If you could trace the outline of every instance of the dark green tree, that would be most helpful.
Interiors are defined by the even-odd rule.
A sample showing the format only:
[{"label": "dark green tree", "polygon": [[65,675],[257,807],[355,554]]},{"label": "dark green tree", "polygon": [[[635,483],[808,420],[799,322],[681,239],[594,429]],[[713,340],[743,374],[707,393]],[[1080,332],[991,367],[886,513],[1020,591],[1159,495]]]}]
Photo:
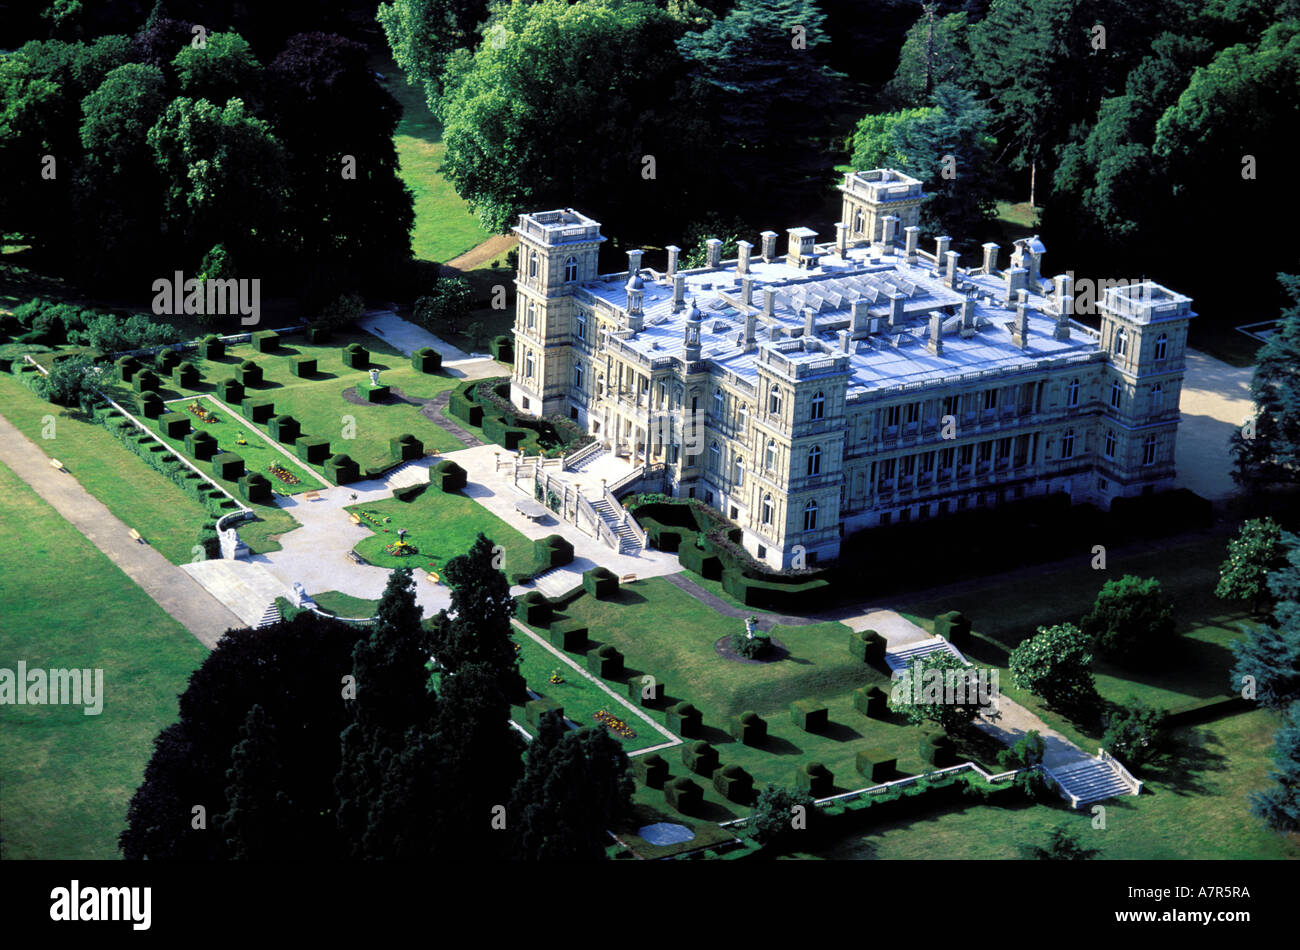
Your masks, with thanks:
[{"label": "dark green tree", "polygon": [[815,821],[816,809],[813,797],[809,793],[769,784],[761,790],[756,798],[748,831],[760,843],[775,850],[792,849],[802,833],[808,830]]},{"label": "dark green tree", "polygon": [[1175,623],[1172,604],[1163,594],[1160,582],[1154,578],[1142,579],[1130,574],[1119,579],[1105,582],[1092,609],[1080,622],[1079,628],[1091,639],[1097,651],[1119,663],[1142,664],[1154,660],[1161,651],[1172,644],[1175,634]]},{"label": "dark green tree", "polygon": [[1045,847],[1025,844],[1020,846],[1020,857],[1025,860],[1087,860],[1095,858],[1101,854],[1101,850],[1084,847],[1077,833],[1071,831],[1065,823],[1052,828]]},{"label": "dark green tree", "polygon": [[1284,714],[1282,724],[1275,736],[1274,745],[1271,755],[1275,770],[1270,777],[1275,784],[1264,790],[1250,794],[1251,811],[1274,830],[1289,834],[1300,832],[1300,703],[1292,703]]},{"label": "dark green tree", "polygon": [[387,37],[394,59],[414,84],[422,88],[431,110],[438,114],[443,92],[443,73],[450,55],[456,50],[472,48],[477,42],[476,29],[488,17],[488,0],[393,0],[389,3],[381,3],[376,16]]},{"label": "dark green tree", "polygon": [[509,592],[509,583],[503,571],[504,552],[480,532],[469,551],[450,560],[445,567],[444,576],[451,589],[451,612],[441,614],[433,627],[432,650],[437,666],[445,673],[455,673],[469,664],[483,664],[493,670],[500,690],[507,699],[513,700],[522,692],[523,682],[518,670],[518,662],[510,635],[515,602]]},{"label": "dark green tree", "polygon": [[898,65],[893,77],[883,90],[885,98],[904,107],[927,106],[937,88],[945,84],[965,85],[969,65],[968,15],[963,11],[941,15],[938,2],[923,2],[921,16],[908,31],[899,54]]},{"label": "dark green tree", "polygon": [[225,836],[230,857],[235,860],[282,859],[295,853],[287,848],[282,829],[297,826],[292,813],[295,806],[284,789],[281,740],[277,730],[260,704],[253,704],[240,731],[241,740],[232,750],[226,795],[228,810],[214,822]]},{"label": "dark green tree", "polygon": [[1008,665],[1015,687],[1029,690],[1059,709],[1075,712],[1085,712],[1095,707],[1098,699],[1091,669],[1091,638],[1069,623],[1039,628],[1035,635],[1021,642],[1010,654]]},{"label": "dark green tree", "polygon": [[1274,331],[1260,350],[1251,382],[1251,396],[1255,404],[1255,416],[1231,436],[1231,444],[1234,457],[1234,478],[1242,487],[1258,489],[1271,484],[1293,484],[1300,480],[1300,378],[1294,370],[1300,363],[1300,275],[1279,273],[1278,278],[1291,300]]},{"label": "dark green tree", "polygon": [[1271,572],[1268,581],[1273,607],[1270,623],[1246,625],[1246,636],[1230,644],[1235,660],[1230,676],[1229,691],[1254,697],[1258,703],[1275,711],[1282,711],[1300,699],[1300,538],[1285,531],[1282,536],[1285,563]]},{"label": "dark green tree", "polygon": [[912,724],[938,723],[946,732],[953,734],[969,727],[985,708],[984,702],[993,697],[980,694],[979,671],[966,665],[948,650],[938,650],[913,660],[903,673],[896,673],[889,700],[891,710],[904,714]]},{"label": "dark green tree", "polygon": [[1220,568],[1220,578],[1214,593],[1219,598],[1250,601],[1253,613],[1258,612],[1261,602],[1269,596],[1268,582],[1269,574],[1285,564],[1286,552],[1283,546],[1281,528],[1275,520],[1267,518],[1246,520],[1235,538],[1228,543],[1228,557]]},{"label": "dark green tree", "polygon": [[1137,767],[1151,761],[1162,753],[1168,740],[1166,728],[1167,710],[1153,707],[1131,697],[1124,705],[1112,709],[1105,718],[1105,730],[1102,740],[1102,746],[1130,767]]},{"label": "dark green tree", "polygon": [[177,54],[172,62],[181,94],[192,99],[204,99],[221,104],[232,98],[238,98],[251,106],[260,102],[263,68],[245,39],[236,33],[210,33],[202,46],[186,45]]}]

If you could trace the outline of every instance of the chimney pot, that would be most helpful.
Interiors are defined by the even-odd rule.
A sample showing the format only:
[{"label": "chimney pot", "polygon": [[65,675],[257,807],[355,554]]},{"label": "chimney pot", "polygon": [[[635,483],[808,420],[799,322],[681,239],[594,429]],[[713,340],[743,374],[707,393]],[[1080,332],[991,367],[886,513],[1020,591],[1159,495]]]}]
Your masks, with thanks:
[{"label": "chimney pot", "polygon": [[673,312],[676,313],[683,309],[684,305],[685,280],[685,275],[678,273],[673,276]]},{"label": "chimney pot", "polygon": [[996,271],[999,245],[995,243],[990,242],[982,245],[984,251],[983,274],[990,275]]},{"label": "chimney pot", "polygon": [[918,258],[917,252],[920,229],[915,226],[910,226],[904,229],[905,237],[905,250],[906,258],[908,263],[916,263]]},{"label": "chimney pot", "polygon": [[667,273],[667,278],[672,279],[677,271],[680,251],[681,249],[674,245],[669,245],[666,249],[668,254]]},{"label": "chimney pot", "polygon": [[762,257],[765,262],[772,262],[776,256],[776,243],[778,235],[775,231],[768,230],[762,232],[760,236],[762,240]]},{"label": "chimney pot", "polygon": [[749,270],[751,251],[753,246],[749,241],[738,241],[738,259],[737,270],[740,275],[748,274]]},{"label": "chimney pot", "polygon": [[720,266],[721,262],[722,241],[720,239],[712,238],[706,241],[707,253],[707,266],[710,268],[716,268]]},{"label": "chimney pot", "polygon": [[951,288],[955,286],[957,281],[957,264],[959,256],[958,252],[948,251],[945,255],[945,270],[944,283]]},{"label": "chimney pot", "polygon": [[776,291],[771,288],[763,288],[763,311],[764,317],[770,319],[774,318],[775,301]]}]

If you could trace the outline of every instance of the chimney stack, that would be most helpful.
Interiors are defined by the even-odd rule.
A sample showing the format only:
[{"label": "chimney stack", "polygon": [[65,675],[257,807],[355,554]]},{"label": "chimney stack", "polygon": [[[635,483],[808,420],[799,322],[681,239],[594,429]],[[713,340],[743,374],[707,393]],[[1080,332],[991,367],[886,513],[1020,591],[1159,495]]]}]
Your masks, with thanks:
[{"label": "chimney stack", "polygon": [[741,279],[742,301],[746,307],[752,306],[753,296],[754,279],[752,275],[746,274]]},{"label": "chimney stack", "polygon": [[1070,319],[1073,314],[1074,304],[1073,277],[1067,274],[1054,277],[1056,304],[1058,312],[1058,317],[1054,333],[1054,339],[1061,341],[1066,341],[1070,339]]},{"label": "chimney stack", "polygon": [[685,275],[678,273],[673,276],[673,300],[672,309],[674,313],[678,312],[684,308]]},{"label": "chimney stack", "polygon": [[851,302],[851,318],[850,331],[854,339],[860,339],[869,335],[869,315],[868,304],[865,299],[860,298]]},{"label": "chimney stack", "polygon": [[1012,267],[1004,271],[1005,289],[1005,305],[1008,309],[1012,308],[1019,292],[1027,288],[1028,271],[1021,267]]},{"label": "chimney stack", "polygon": [[931,311],[929,321],[929,338],[927,342],[927,349],[936,355],[943,355],[942,328],[943,314],[938,311]]},{"label": "chimney stack", "polygon": [[762,289],[763,299],[763,314],[765,318],[769,320],[774,319],[774,314],[776,291],[768,286]]},{"label": "chimney stack", "polygon": [[848,354],[852,353],[851,336],[850,331],[843,329],[838,331],[838,336],[841,353]]},{"label": "chimney stack", "polygon": [[628,261],[628,268],[629,278],[633,277],[638,275],[641,268],[641,263],[643,252],[641,249],[627,251]]},{"label": "chimney stack", "polygon": [[720,239],[712,238],[706,241],[707,253],[707,266],[710,268],[716,268],[720,266],[721,262],[722,241]]},{"label": "chimney stack", "polygon": [[1028,290],[1019,290],[1012,336],[1014,345],[1022,349],[1026,349],[1028,345],[1029,333],[1028,310]]},{"label": "chimney stack", "polygon": [[889,295],[890,299],[889,328],[892,330],[900,327],[903,321],[904,314],[903,309],[906,296],[900,292],[894,292]]},{"label": "chimney stack", "polygon": [[891,215],[887,215],[882,218],[882,235],[881,244],[887,250],[892,247],[895,241],[896,230],[900,220],[897,216]]},{"label": "chimney stack", "polygon": [[806,307],[803,311],[804,319],[804,337],[811,340],[816,334],[816,314],[814,310]]},{"label": "chimney stack", "polygon": [[915,226],[910,226],[904,229],[905,237],[905,249],[906,259],[908,263],[916,263],[918,259],[917,251],[920,229]]},{"label": "chimney stack", "polygon": [[751,310],[746,312],[745,317],[744,328],[743,347],[745,352],[752,352],[756,346],[756,337],[757,317],[756,313]]},{"label": "chimney stack", "polygon": [[957,263],[959,256],[958,252],[948,251],[945,255],[945,269],[944,284],[950,288],[955,288],[957,285]]},{"label": "chimney stack", "polygon": [[849,226],[843,222],[839,222],[835,224],[837,250],[839,255],[842,259],[847,257]]},{"label": "chimney stack", "polygon": [[975,308],[975,298],[972,296],[966,296],[963,301],[961,307],[961,315],[962,319],[961,330],[961,335],[964,337],[974,335],[976,331]]},{"label": "chimney stack", "polygon": [[666,249],[668,254],[667,271],[666,276],[671,280],[675,275],[677,271],[680,251],[681,249],[674,245],[669,245]]},{"label": "chimney stack", "polygon": [[984,252],[983,273],[987,275],[991,275],[996,271],[999,245],[995,243],[990,242],[982,245]]},{"label": "chimney stack", "polygon": [[941,268],[944,264],[950,246],[951,240],[949,236],[940,236],[936,238],[936,252],[935,257],[936,269]]},{"label": "chimney stack", "polygon": [[737,270],[739,274],[743,275],[748,274],[752,249],[753,245],[747,241],[742,240],[737,243],[738,251],[738,259]]},{"label": "chimney stack", "polygon": [[778,236],[776,231],[767,230],[762,232],[760,236],[762,241],[762,257],[765,262],[772,262],[776,256],[776,241]]}]

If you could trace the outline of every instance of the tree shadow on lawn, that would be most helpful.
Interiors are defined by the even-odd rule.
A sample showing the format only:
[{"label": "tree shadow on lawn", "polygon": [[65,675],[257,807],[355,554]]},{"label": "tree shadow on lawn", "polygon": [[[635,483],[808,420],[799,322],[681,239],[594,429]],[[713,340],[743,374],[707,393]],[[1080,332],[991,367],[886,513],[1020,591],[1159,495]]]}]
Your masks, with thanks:
[{"label": "tree shadow on lawn", "polygon": [[825,728],[817,731],[812,734],[838,742],[847,742],[863,738],[863,734],[845,723],[830,721]]},{"label": "tree shadow on lawn", "polygon": [[1172,751],[1138,767],[1140,778],[1166,786],[1175,794],[1182,796],[1211,794],[1216,790],[1204,781],[1204,773],[1225,771],[1228,766],[1228,757],[1208,747],[1221,743],[1216,734],[1204,727],[1188,727],[1174,732],[1171,738]]}]

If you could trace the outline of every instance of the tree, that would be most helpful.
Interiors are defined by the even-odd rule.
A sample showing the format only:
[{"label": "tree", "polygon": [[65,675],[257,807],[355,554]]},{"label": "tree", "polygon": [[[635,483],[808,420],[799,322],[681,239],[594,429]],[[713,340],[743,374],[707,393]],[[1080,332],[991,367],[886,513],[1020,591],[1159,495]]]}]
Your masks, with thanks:
[{"label": "tree", "polygon": [[1134,698],[1130,697],[1126,704],[1111,711],[1106,717],[1102,746],[1109,752],[1131,767],[1136,767],[1150,761],[1162,752],[1167,739],[1166,727],[1167,711],[1149,706]]},{"label": "tree", "polygon": [[1141,579],[1133,575],[1126,575],[1120,579],[1106,582],[1099,593],[1092,609],[1080,622],[1080,629],[1092,640],[1095,649],[1117,662],[1131,664],[1141,664],[1153,660],[1160,651],[1172,644],[1175,634],[1175,624],[1172,604],[1164,597],[1160,582],[1154,578]]},{"label": "tree", "polygon": [[1255,698],[1258,703],[1275,711],[1282,711],[1300,698],[1300,538],[1284,531],[1282,541],[1285,558],[1282,566],[1271,572],[1267,583],[1274,603],[1270,623],[1247,626],[1247,635],[1231,644],[1234,659],[1229,689]]},{"label": "tree", "polygon": [[815,818],[816,808],[814,798],[808,793],[769,784],[761,790],[756,798],[749,826],[749,832],[760,844],[775,850],[788,849],[796,839],[797,833],[808,829]]},{"label": "tree", "polygon": [[986,708],[991,697],[980,686],[980,672],[963,664],[955,655],[946,650],[937,650],[914,659],[908,667],[894,673],[889,705],[892,710],[904,714],[913,725],[929,721],[937,723],[948,733],[955,733],[969,726]]},{"label": "tree", "polygon": [[474,46],[476,28],[487,18],[488,0],[395,0],[379,5],[376,18],[384,30],[395,61],[415,85],[423,89],[427,103],[435,115],[439,114],[443,91],[443,73],[450,55],[456,50]]},{"label": "tree", "polygon": [[92,359],[83,355],[74,355],[55,361],[48,374],[40,380],[38,393],[46,400],[62,406],[79,408],[88,415],[99,397],[93,388],[96,371]]},{"label": "tree", "polygon": [[286,849],[280,828],[296,826],[291,813],[295,807],[284,789],[281,742],[278,732],[260,704],[253,704],[240,731],[241,741],[232,749],[226,796],[229,810],[215,822],[225,836],[230,856],[233,860],[256,860],[282,858],[295,852]]},{"label": "tree", "polygon": [[352,325],[363,315],[365,308],[364,299],[358,294],[341,294],[324,307],[317,316],[316,324],[323,327],[340,330]]},{"label": "tree", "polygon": [[1251,382],[1251,397],[1255,404],[1255,415],[1245,429],[1232,433],[1231,442],[1234,457],[1234,479],[1244,487],[1257,489],[1272,483],[1292,484],[1300,480],[1300,379],[1293,370],[1300,360],[1300,274],[1279,274],[1278,278],[1291,300],[1291,305],[1284,310],[1274,332],[1260,350]]},{"label": "tree", "polygon": [[1020,845],[1020,858],[1027,860],[1090,860],[1101,854],[1101,849],[1090,849],[1083,846],[1077,833],[1071,831],[1067,824],[1060,824],[1050,831],[1046,848],[1035,845]]},{"label": "tree", "polygon": [[461,321],[468,316],[472,302],[470,285],[464,277],[456,276],[439,277],[429,294],[422,296],[415,301],[413,315],[416,322],[433,332],[456,332]]},{"label": "tree", "polygon": [[176,331],[170,324],[162,323],[141,314],[134,314],[125,318],[111,314],[97,314],[87,322],[84,330],[71,335],[71,340],[93,347],[105,355],[152,346],[167,342],[172,339]]},{"label": "tree", "polygon": [[907,159],[898,151],[899,126],[917,121],[935,110],[933,106],[927,106],[886,113],[865,115],[859,121],[850,142],[850,164],[854,169],[861,170],[890,167],[898,169]]},{"label": "tree", "polygon": [[262,79],[262,65],[254,55],[250,46],[239,34],[231,32],[210,34],[202,46],[186,45],[177,53],[172,63],[182,95],[194,99],[206,99],[219,104],[236,97],[248,103],[259,102]]},{"label": "tree", "polygon": [[1276,734],[1271,757],[1276,770],[1269,775],[1275,784],[1271,787],[1252,793],[1249,797],[1252,812],[1274,830],[1289,834],[1300,832],[1300,703],[1292,703],[1284,715],[1282,725]]},{"label": "tree", "polygon": [[1280,525],[1271,518],[1246,520],[1235,538],[1228,543],[1228,557],[1220,569],[1220,579],[1214,592],[1218,598],[1251,601],[1252,613],[1258,612],[1260,601],[1268,596],[1268,579],[1270,572],[1285,564],[1285,553]]},{"label": "tree", "polygon": [[[922,2],[923,14],[908,31],[901,49],[897,69],[884,91],[886,97],[906,106],[922,106],[929,103],[934,92],[940,86],[948,83],[963,84],[968,70],[969,50],[967,15],[964,11],[938,16],[938,3]],[[881,166],[857,166],[861,168]]]},{"label": "tree", "polygon": [[139,174],[141,169],[151,167],[152,157],[145,140],[148,130],[154,125],[167,102],[165,76],[157,67],[136,63],[129,63],[111,70],[95,90],[85,97],[81,104],[80,140],[89,160],[96,164],[98,174],[113,178],[129,173]]},{"label": "tree", "polygon": [[629,814],[634,785],[628,773],[628,758],[619,743],[603,728],[586,728],[571,732],[565,729],[558,715],[545,716],[538,735],[529,747],[523,776],[515,789],[508,812],[513,818],[516,859],[544,861],[601,859],[610,840],[607,831]]},{"label": "tree", "polygon": [[1039,628],[1036,635],[1023,641],[1011,652],[1008,665],[1015,686],[1034,693],[1059,709],[1081,712],[1095,706],[1098,699],[1091,670],[1091,639],[1071,623]]}]

